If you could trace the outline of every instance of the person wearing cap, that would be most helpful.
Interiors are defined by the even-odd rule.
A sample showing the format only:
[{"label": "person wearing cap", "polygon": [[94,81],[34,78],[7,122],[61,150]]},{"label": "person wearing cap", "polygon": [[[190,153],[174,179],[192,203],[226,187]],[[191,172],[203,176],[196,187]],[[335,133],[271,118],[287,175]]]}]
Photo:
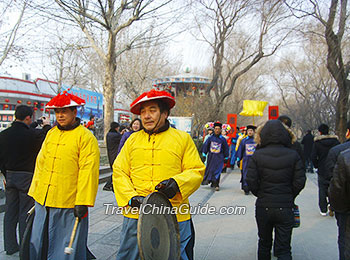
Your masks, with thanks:
[{"label": "person wearing cap", "polygon": [[250,160],[250,159],[254,153],[256,148],[256,144],[254,140],[254,137],[256,126],[252,125],[249,125],[246,127],[247,131],[247,137],[242,140],[237,151],[238,165],[240,164],[240,161],[242,161],[242,168],[241,189],[244,191],[245,195],[249,195],[249,188],[246,179],[248,168],[248,164]]},{"label": "person wearing cap", "polygon": [[314,138],[314,143],[312,151],[311,158],[315,168],[317,168],[318,182],[319,200],[319,204],[320,212],[321,216],[327,216],[327,213],[330,213],[333,217],[333,212],[328,212],[329,209],[328,204],[329,204],[328,199],[328,190],[330,182],[327,164],[327,157],[329,152],[331,148],[339,144],[338,136],[329,134],[329,126],[325,124],[319,124],[318,130],[320,135]]},{"label": "person wearing cap", "polygon": [[76,218],[79,220],[73,245],[74,250],[69,259],[86,259],[90,257],[87,247],[88,223],[88,207],[94,206],[99,180],[99,161],[100,155],[97,140],[89,130],[80,124],[80,120],[77,116],[77,107],[85,104],[84,100],[65,91],[59,94],[48,102],[46,108],[54,109],[57,121],[57,125],[48,132],[37,158],[33,179],[28,193],[35,201],[35,213],[30,241],[29,255],[31,260],[48,259],[66,259],[65,249],[68,245]]},{"label": "person wearing cap", "polygon": [[171,109],[175,104],[175,99],[167,91],[157,91],[153,89],[144,93],[131,103],[130,108],[131,112],[141,117],[143,129],[132,134],[127,140],[122,148],[113,165],[113,184],[118,207],[125,207],[123,212],[124,218],[119,249],[117,259],[133,260],[139,258],[137,239],[137,230],[138,214],[129,208],[140,207],[145,197],[156,190],[166,195],[169,199],[174,209],[178,211],[176,216],[179,224],[181,255],[181,259],[193,259],[194,235],[194,229],[189,210],[189,196],[198,189],[203,178],[205,167],[200,158],[195,145],[189,134],[183,131],[170,127],[167,118]]},{"label": "person wearing cap", "polygon": [[203,145],[202,150],[203,156],[207,156],[207,165],[205,171],[205,175],[202,184],[205,185],[211,183],[211,186],[215,188],[216,191],[219,191],[219,185],[221,173],[224,166],[225,159],[227,161],[229,154],[229,148],[226,139],[221,135],[222,129],[222,124],[219,122],[214,122],[214,134],[210,137],[208,139]]},{"label": "person wearing cap", "polygon": [[[48,119],[43,120],[43,128],[39,130],[30,127],[32,121],[33,109],[25,105],[18,105],[15,110],[15,120],[10,127],[0,133],[0,168],[5,177],[6,182],[5,197],[6,195],[4,222],[4,249],[7,255],[11,255],[20,250],[18,245],[22,243],[23,234],[26,228],[26,223],[27,213],[34,204],[33,199],[27,195],[32,179],[34,171],[35,161],[46,134],[50,128],[50,123]],[[17,224],[19,227],[19,244],[17,240]]]}]

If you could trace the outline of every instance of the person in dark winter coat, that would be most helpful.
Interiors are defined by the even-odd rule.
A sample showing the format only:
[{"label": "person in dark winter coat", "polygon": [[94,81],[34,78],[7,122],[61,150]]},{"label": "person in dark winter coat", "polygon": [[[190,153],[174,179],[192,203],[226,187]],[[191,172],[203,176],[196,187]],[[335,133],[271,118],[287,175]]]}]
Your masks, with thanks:
[{"label": "person in dark winter coat", "polygon": [[270,120],[263,126],[258,128],[255,139],[258,146],[255,152],[251,158],[248,166],[247,181],[250,191],[257,197],[256,204],[256,220],[258,228],[259,243],[258,244],[258,260],[264,260],[271,259],[272,236],[273,230],[275,231],[274,254],[280,260],[292,259],[290,246],[294,217],[293,211],[294,201],[297,196],[304,187],[306,181],[305,170],[302,164],[300,157],[296,151],[290,148],[292,143],[295,139],[291,131],[278,120]]},{"label": "person in dark winter coat", "polygon": [[339,154],[333,173],[333,177],[330,183],[329,192],[330,203],[332,207],[336,213],[338,229],[339,232],[338,237],[339,259],[342,260],[350,259],[350,149],[347,149]]},{"label": "person in dark winter coat", "polygon": [[327,177],[328,173],[326,162],[329,150],[333,147],[339,144],[338,137],[335,135],[329,135],[329,127],[325,124],[321,124],[318,128],[320,135],[314,138],[314,143],[311,157],[315,168],[317,168],[318,179],[319,197],[319,202],[320,214],[323,216],[327,216],[328,204],[328,193],[329,181]]},{"label": "person in dark winter coat", "polygon": [[[109,162],[111,170],[115,159],[117,157],[118,151],[118,147],[121,140],[122,135],[119,133],[119,129],[120,125],[116,122],[112,122],[110,125],[110,129],[106,136],[107,152]],[[112,178],[112,174],[110,177],[103,188],[103,190],[109,191],[113,191]]]},{"label": "person in dark winter coat", "polygon": [[305,145],[304,146],[304,150],[305,166],[307,172],[313,173],[313,166],[311,158],[311,155],[314,142],[314,137],[311,133],[311,130],[308,130],[306,135],[303,138],[301,144]]},{"label": "person in dark winter coat", "polygon": [[344,143],[336,145],[337,146],[332,147],[329,151],[326,162],[327,172],[327,180],[331,180],[333,176],[333,173],[334,167],[337,161],[338,156],[340,153],[341,152],[349,148],[350,148],[350,121],[348,121],[347,124],[347,130],[345,135],[346,139],[346,140]]},{"label": "person in dark winter coat", "polygon": [[[304,168],[305,166],[305,159],[303,149],[300,143],[295,139],[296,140],[292,143],[291,148],[292,149],[296,151],[300,157],[302,161],[303,165]],[[292,122],[291,118],[286,115],[282,115],[278,117],[278,120],[285,124],[290,130],[291,131]]]},{"label": "person in dark winter coat", "polygon": [[16,120],[12,123],[11,127],[5,130],[0,133],[0,168],[6,179],[6,189],[5,193],[6,199],[6,204],[4,220],[4,247],[6,254],[11,255],[19,250],[17,238],[17,224],[19,224],[19,240],[21,244],[26,225],[27,213],[34,204],[34,200],[27,194],[32,181],[36,159],[47,132],[51,129],[49,119],[43,118],[43,128],[39,130],[28,126],[31,125],[33,112],[31,108],[25,105],[21,105],[16,108],[15,114]]},{"label": "person in dark winter coat", "polygon": [[119,123],[115,122],[112,122],[110,126],[110,129],[106,136],[107,150],[109,163],[112,170],[112,166],[116,157],[118,153],[118,147],[121,140],[122,135],[119,132],[119,127],[120,127]]},{"label": "person in dark winter coat", "polygon": [[[330,202],[330,215],[332,210],[336,211],[335,212],[335,216],[337,221],[338,229],[338,235],[339,259],[341,260],[350,258],[350,251],[348,252],[348,256],[349,257],[345,258],[345,244],[350,242],[349,238],[347,242],[345,242],[346,236],[346,229],[350,230],[350,225],[347,228],[345,223],[347,223],[350,219],[350,211],[344,211],[342,210],[338,211],[333,208],[334,201],[332,197],[333,193],[331,190],[335,191],[334,190],[344,184],[336,184],[331,182],[328,193]],[[340,153],[350,148],[350,120],[347,124],[347,130],[345,136],[347,140],[342,144],[337,145],[330,149],[327,158],[327,164],[328,174],[327,178],[330,182],[333,176],[333,171],[337,161]],[[335,181],[339,181],[339,175],[337,178]],[[336,199],[335,203],[337,203],[337,194],[335,198]],[[350,239],[350,232],[348,231],[348,235]],[[340,173],[338,167],[338,174]],[[343,200],[346,201],[347,199]]]}]

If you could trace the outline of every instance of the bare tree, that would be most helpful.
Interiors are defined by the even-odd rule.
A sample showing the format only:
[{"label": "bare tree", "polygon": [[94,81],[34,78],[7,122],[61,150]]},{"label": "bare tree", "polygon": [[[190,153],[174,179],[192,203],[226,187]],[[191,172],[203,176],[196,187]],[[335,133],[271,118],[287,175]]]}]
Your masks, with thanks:
[{"label": "bare tree", "polygon": [[[2,8],[0,15],[0,30],[1,28],[0,35],[0,52],[1,50],[0,59],[0,67],[4,61],[8,56],[10,52],[14,49],[18,31],[21,25],[24,14],[27,7],[27,3],[25,0],[20,6],[16,6],[17,3],[14,3],[14,1],[5,1],[0,4]],[[14,24],[5,24],[8,20],[9,12],[13,11],[13,8],[17,9],[18,8],[19,12],[18,16]]]},{"label": "bare tree", "polygon": [[[228,96],[226,101],[224,104],[223,112],[224,110],[228,113],[238,114],[237,121],[238,125],[245,125],[252,124],[252,118],[239,115],[243,108],[243,102],[245,99],[250,100],[261,100],[265,101],[271,99],[269,96],[269,90],[266,85],[266,81],[261,76],[269,73],[266,68],[266,61],[262,61],[247,72],[238,79],[237,78],[236,86],[233,90],[232,95]],[[265,117],[259,117],[254,120],[256,125],[265,120]],[[223,120],[227,120],[224,117]]]},{"label": "bare tree", "polygon": [[[222,1],[217,0],[213,1],[200,0],[202,13],[200,14],[206,21],[201,21],[197,18],[198,26],[203,40],[207,42],[212,50],[213,54],[212,59],[213,73],[211,85],[207,89],[207,94],[212,96],[214,108],[211,113],[210,117],[214,118],[220,113],[225,99],[231,95],[238,79],[248,71],[263,58],[273,55],[282,44],[288,35],[289,30],[285,30],[283,22],[287,17],[284,13],[282,1],[267,1],[263,0],[257,1],[246,0],[232,1],[228,0]],[[249,26],[244,30],[244,24],[248,24],[249,20]]]},{"label": "bare tree", "polygon": [[48,57],[47,57],[53,67],[55,71],[55,76],[50,78],[54,78],[58,83],[58,89],[55,89],[56,92],[61,92],[62,85],[66,84],[70,86],[78,86],[83,87],[88,85],[88,79],[87,75],[91,74],[92,69],[88,69],[90,60],[85,56],[90,53],[85,53],[83,49],[87,49],[86,52],[89,52],[89,46],[87,43],[85,44],[78,38],[77,40],[71,39],[66,39],[58,34],[56,39],[51,43],[49,49],[47,53]]},{"label": "bare tree", "polygon": [[179,62],[175,60],[170,61],[165,50],[168,45],[158,44],[160,41],[156,40],[153,42],[149,42],[140,48],[134,48],[118,57],[118,64],[116,82],[120,88],[120,91],[132,100],[138,96],[143,92],[152,88],[152,80],[163,76],[174,75],[179,69]]},{"label": "bare tree", "polygon": [[[310,1],[285,1],[287,5],[293,11],[295,16],[299,18],[306,19],[310,17],[314,18],[324,29],[324,34],[321,36],[325,38],[328,50],[326,55],[327,68],[337,84],[338,91],[339,93],[336,105],[336,131],[340,139],[344,139],[346,127],[349,99],[350,83],[347,78],[350,70],[350,62],[349,57],[345,60],[346,55],[344,55],[344,33],[348,30],[347,23],[349,15],[347,8],[348,4],[348,0],[334,0],[322,2],[323,1],[308,0]],[[328,6],[328,13],[326,10]]]},{"label": "bare tree", "polygon": [[[310,52],[309,55],[299,61],[295,61],[294,57],[286,58],[277,65],[275,69],[275,73],[274,77],[275,83],[281,95],[281,109],[291,116],[296,125],[298,125],[300,131],[305,132],[310,129],[316,129],[319,124],[326,123],[332,127],[335,126],[335,113],[336,109],[335,105],[338,94],[336,84],[328,72],[325,64],[319,63],[321,56],[312,56]],[[317,48],[313,48],[318,52]]]},{"label": "bare tree", "polygon": [[[170,0],[158,2],[154,0],[150,1],[140,0],[123,0],[119,1],[115,0],[96,1],[92,2],[87,0],[82,1],[78,0],[54,0],[67,14],[71,22],[78,25],[103,63],[104,67],[104,80],[103,84],[104,106],[104,126],[108,126],[113,119],[114,113],[113,103],[115,94],[115,73],[117,65],[116,58],[126,51],[130,50],[133,46],[143,40],[148,32],[153,29],[155,24],[150,21],[146,23],[145,19],[152,19],[152,15],[172,1]],[[135,34],[129,38],[128,44],[121,44],[117,40],[123,32],[137,22],[143,20],[143,30],[134,30]],[[106,39],[102,34],[106,33]],[[158,17],[153,17],[155,21]]]}]

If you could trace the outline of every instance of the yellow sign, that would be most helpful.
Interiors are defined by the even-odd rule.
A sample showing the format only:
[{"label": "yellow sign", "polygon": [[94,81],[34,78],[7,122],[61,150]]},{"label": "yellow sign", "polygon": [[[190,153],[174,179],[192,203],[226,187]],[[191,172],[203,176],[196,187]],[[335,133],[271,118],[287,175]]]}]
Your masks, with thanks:
[{"label": "yellow sign", "polygon": [[243,109],[241,113],[240,111],[240,115],[245,116],[263,116],[263,112],[268,102],[264,101],[250,100],[244,100],[243,103]]}]

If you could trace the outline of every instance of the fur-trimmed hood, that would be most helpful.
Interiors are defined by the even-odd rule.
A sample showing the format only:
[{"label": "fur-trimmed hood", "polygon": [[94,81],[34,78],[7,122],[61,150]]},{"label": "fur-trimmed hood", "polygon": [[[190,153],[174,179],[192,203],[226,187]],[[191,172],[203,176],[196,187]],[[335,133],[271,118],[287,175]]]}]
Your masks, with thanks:
[{"label": "fur-trimmed hood", "polygon": [[314,142],[326,139],[335,139],[339,140],[338,136],[334,135],[318,135],[320,136],[316,136],[314,139]]},{"label": "fur-trimmed hood", "polygon": [[269,120],[263,125],[258,128],[255,135],[255,141],[258,145],[259,147],[263,147],[270,144],[280,144],[285,146],[290,147],[292,143],[296,142],[296,137],[292,131],[284,124],[281,121],[277,120]]}]

